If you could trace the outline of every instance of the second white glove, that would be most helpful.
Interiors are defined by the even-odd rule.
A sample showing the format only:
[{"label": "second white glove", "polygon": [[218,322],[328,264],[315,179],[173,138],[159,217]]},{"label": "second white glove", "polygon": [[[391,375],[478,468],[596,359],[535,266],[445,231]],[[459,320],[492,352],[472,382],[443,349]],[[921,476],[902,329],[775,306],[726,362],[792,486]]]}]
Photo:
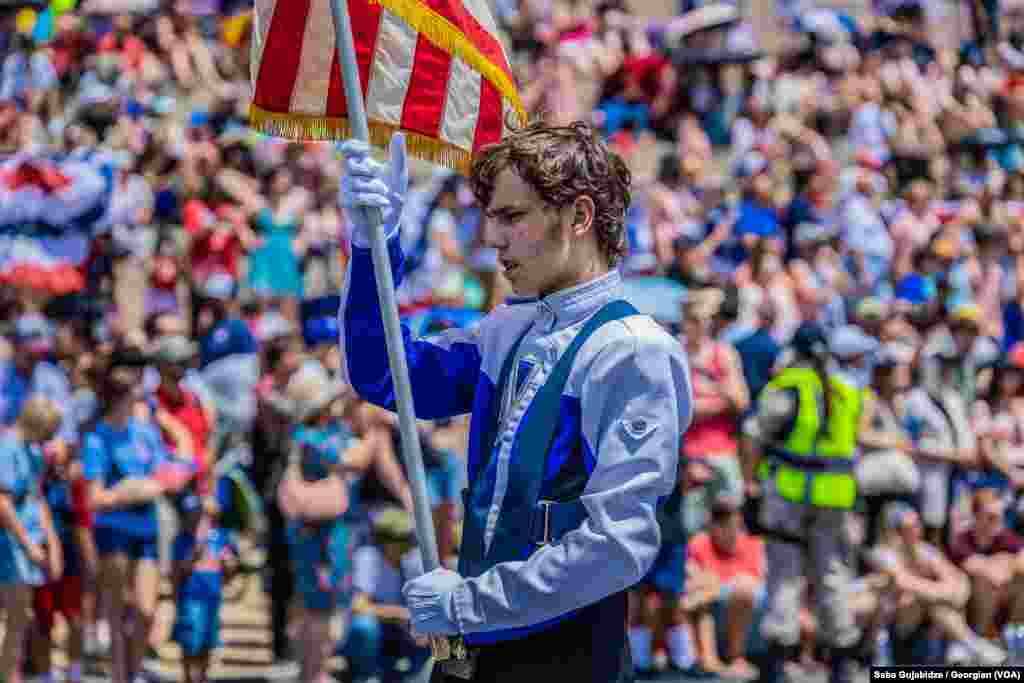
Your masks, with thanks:
[{"label": "second white glove", "polygon": [[396,133],[392,138],[389,146],[390,162],[387,166],[371,158],[369,144],[356,140],[347,140],[340,148],[344,161],[344,174],[340,189],[340,203],[345,209],[352,228],[351,239],[355,247],[370,248],[369,225],[363,209],[374,207],[382,210],[385,235],[390,237],[397,233],[409,181],[405,146],[403,133]]}]

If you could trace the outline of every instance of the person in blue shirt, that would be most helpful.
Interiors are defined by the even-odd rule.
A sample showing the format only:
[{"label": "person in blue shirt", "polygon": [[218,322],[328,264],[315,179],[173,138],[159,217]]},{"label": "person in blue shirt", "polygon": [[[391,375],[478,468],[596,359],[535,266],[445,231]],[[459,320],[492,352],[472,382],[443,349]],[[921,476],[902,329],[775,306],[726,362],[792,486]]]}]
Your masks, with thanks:
[{"label": "person in blue shirt", "polygon": [[35,396],[26,402],[13,428],[0,436],[0,602],[5,618],[5,630],[0,658],[0,680],[15,680],[27,626],[30,622],[33,591],[29,588],[59,578],[63,564],[61,544],[55,532],[47,503],[40,494],[45,460],[40,446],[53,437],[62,419],[60,409],[45,397]]},{"label": "person in blue shirt", "polygon": [[344,393],[344,385],[331,381],[321,366],[303,366],[289,382],[285,395],[292,401],[296,426],[293,432],[290,462],[279,488],[279,504],[288,522],[287,533],[295,569],[297,591],[301,597],[302,611],[299,641],[303,647],[300,664],[300,681],[320,682],[326,674],[324,665],[331,652],[330,621],[335,609],[347,601],[351,579],[350,533],[344,517],[349,505],[349,492],[345,477],[343,458],[353,441],[347,434],[335,427],[331,408]]},{"label": "person in blue shirt", "polygon": [[[158,476],[161,467],[169,458],[156,425],[136,417],[135,410],[143,395],[142,371],[147,359],[133,351],[115,351],[103,377],[101,389],[102,415],[93,430],[84,437],[82,454],[85,478],[89,481],[90,502],[95,514],[95,540],[100,560],[100,591],[107,600],[107,611],[112,637],[112,676],[114,683],[129,683],[140,668],[154,622],[159,593],[158,524],[155,500],[165,492],[179,489],[185,482],[163,481]],[[129,624],[133,624],[133,632],[127,633]]]},{"label": "person in blue shirt", "polygon": [[[0,364],[0,427],[13,425],[26,399],[37,394],[45,396],[59,406],[67,406],[71,396],[70,382],[65,372],[52,361],[54,346],[53,330],[45,318],[37,314],[21,316],[16,322],[13,338],[14,352],[10,361]],[[69,443],[75,440],[74,421],[70,411],[63,416],[61,428],[57,435]]]},{"label": "person in blue shirt", "polygon": [[782,229],[779,212],[774,203],[772,177],[768,160],[758,152],[751,151],[739,160],[734,170],[736,181],[741,189],[741,195],[738,202],[725,204],[713,213],[712,220],[717,225],[733,224],[727,238],[718,245],[715,251],[716,268],[726,270],[728,275],[749,259],[758,243],[764,241],[784,242],[785,235]]},{"label": "person in blue shirt", "polygon": [[237,568],[238,549],[229,531],[219,526],[217,518],[220,507],[212,497],[204,498],[191,493],[182,497],[179,506],[184,529],[175,539],[172,550],[173,568],[173,584],[175,588],[176,616],[172,637],[182,650],[185,683],[207,683],[211,653],[220,645],[219,632],[223,585]]},{"label": "person in blue shirt", "polygon": [[733,231],[734,236],[742,239],[746,234],[765,239],[778,239],[783,237],[783,233],[778,209],[774,204],[772,175],[770,163],[759,152],[750,152],[739,161],[735,170],[735,175],[743,190],[742,198],[739,207],[739,216]]},{"label": "person in blue shirt", "polygon": [[781,352],[781,346],[771,333],[776,323],[776,305],[771,298],[765,296],[757,309],[757,326],[752,332],[735,343],[735,347],[742,364],[744,375],[752,401],[756,405],[756,398],[771,379],[773,369]]}]

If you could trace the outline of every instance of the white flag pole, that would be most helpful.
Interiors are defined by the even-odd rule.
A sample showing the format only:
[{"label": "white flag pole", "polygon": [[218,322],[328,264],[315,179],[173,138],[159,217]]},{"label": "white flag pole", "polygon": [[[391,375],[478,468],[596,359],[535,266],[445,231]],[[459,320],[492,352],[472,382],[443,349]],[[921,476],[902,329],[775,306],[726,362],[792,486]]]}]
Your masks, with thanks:
[{"label": "white flag pole", "polygon": [[[370,238],[375,276],[386,340],[390,370],[399,420],[403,455],[411,486],[418,540],[425,572],[441,567],[427,490],[424,468],[408,370],[395,295],[395,290],[381,212],[378,208],[365,209],[370,231]],[[369,143],[369,133],[348,9],[346,0],[330,0],[336,37],[336,48],[346,97],[347,111],[353,138]],[[433,654],[436,660],[446,660],[453,654],[447,638],[432,639]],[[456,656],[462,659],[465,655],[459,639],[453,642]]]}]

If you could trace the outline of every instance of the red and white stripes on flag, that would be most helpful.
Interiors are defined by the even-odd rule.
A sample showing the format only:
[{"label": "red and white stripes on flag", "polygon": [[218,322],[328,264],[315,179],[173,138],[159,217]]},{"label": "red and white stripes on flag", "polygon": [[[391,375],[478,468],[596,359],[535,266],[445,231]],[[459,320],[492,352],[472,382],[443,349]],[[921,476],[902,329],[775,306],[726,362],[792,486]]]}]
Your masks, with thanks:
[{"label": "red and white stripes on flag", "polygon": [[[496,24],[484,0],[347,0],[372,144],[385,147],[394,131],[404,130],[410,154],[465,172],[475,151],[485,144],[499,141],[511,128],[526,120],[505,51],[499,39]],[[252,69],[254,93],[250,116],[251,125],[265,132],[294,139],[341,139],[350,135],[329,0],[256,0]]]}]

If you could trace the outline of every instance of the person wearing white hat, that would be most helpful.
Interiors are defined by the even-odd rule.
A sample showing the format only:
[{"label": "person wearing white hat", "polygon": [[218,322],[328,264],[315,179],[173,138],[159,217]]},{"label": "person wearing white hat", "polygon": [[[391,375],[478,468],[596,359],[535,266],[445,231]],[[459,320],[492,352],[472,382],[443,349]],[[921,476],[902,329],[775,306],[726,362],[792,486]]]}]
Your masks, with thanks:
[{"label": "person wearing white hat", "polygon": [[285,394],[291,404],[295,426],[292,436],[292,455],[278,490],[278,504],[289,523],[287,531],[295,569],[296,587],[302,602],[300,638],[303,648],[300,659],[300,681],[322,681],[327,658],[331,652],[330,622],[350,575],[350,534],[343,517],[349,505],[349,487],[346,474],[346,466],[358,444],[350,433],[337,427],[331,411],[332,405],[346,394],[347,386],[332,380],[322,368],[307,365],[298,370],[288,383]]},{"label": "person wearing white hat", "polygon": [[838,362],[840,371],[856,386],[860,388],[866,388],[870,383],[874,360],[874,356],[880,345],[877,339],[867,334],[856,325],[845,325],[832,332],[828,340],[829,351]]}]

